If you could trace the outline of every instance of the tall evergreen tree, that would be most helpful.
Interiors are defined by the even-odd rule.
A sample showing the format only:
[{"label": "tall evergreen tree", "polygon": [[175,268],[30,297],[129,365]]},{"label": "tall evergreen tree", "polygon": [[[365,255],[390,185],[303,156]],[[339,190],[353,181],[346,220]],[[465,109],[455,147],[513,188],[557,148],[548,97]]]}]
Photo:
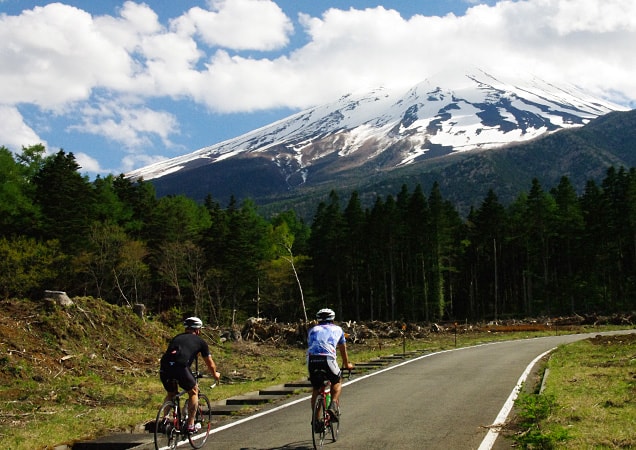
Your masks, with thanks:
[{"label": "tall evergreen tree", "polygon": [[472,285],[470,306],[467,312],[470,317],[479,317],[483,319],[486,313],[491,314],[496,320],[503,308],[504,292],[502,288],[503,274],[501,269],[504,258],[503,253],[506,221],[507,219],[505,209],[494,192],[491,188],[478,210],[473,214],[473,225],[470,240],[473,252],[473,261],[471,265],[472,276],[470,281]]},{"label": "tall evergreen tree", "polygon": [[582,266],[581,289],[586,294],[581,297],[582,304],[578,306],[584,312],[592,312],[599,309],[606,300],[607,287],[605,282],[607,274],[606,268],[609,263],[607,260],[606,243],[607,216],[605,203],[601,189],[593,180],[586,182],[584,193],[580,199],[581,210],[584,222],[584,228],[582,238],[583,245],[580,249],[582,256],[581,262]]},{"label": "tall evergreen tree", "polygon": [[429,320],[428,313],[429,309],[427,306],[429,302],[428,293],[428,281],[426,252],[430,247],[429,243],[430,235],[428,234],[430,215],[428,203],[421,186],[418,183],[409,199],[405,215],[405,225],[406,247],[408,251],[410,281],[413,285],[409,294],[410,304],[408,316],[418,320]]},{"label": "tall evergreen tree", "polygon": [[46,158],[41,168],[34,176],[35,194],[35,203],[42,213],[41,237],[48,239],[58,239],[64,251],[73,253],[86,245],[86,240],[92,223],[96,216],[96,209],[95,198],[92,186],[86,177],[82,176],[79,172],[80,167],[77,163],[73,154],[61,150],[56,154]]},{"label": "tall evergreen tree", "polygon": [[581,258],[579,251],[581,243],[580,239],[584,228],[583,217],[579,200],[575,190],[569,179],[565,176],[561,178],[559,185],[552,192],[557,207],[554,228],[554,245],[555,289],[556,300],[560,303],[557,307],[557,313],[576,313],[575,300],[579,295],[586,295],[578,289],[581,282],[580,271],[577,263]]},{"label": "tall evergreen tree", "polygon": [[154,212],[158,202],[154,186],[150,183],[142,180],[138,180],[134,181],[127,178],[123,175],[119,175],[112,180],[112,186],[117,196],[126,209],[131,209],[130,217],[125,224],[122,224],[127,232],[134,238],[148,241],[153,239],[150,235],[150,228]]},{"label": "tall evergreen tree", "polygon": [[[262,264],[271,257],[272,243],[268,240],[271,235],[270,229],[271,225],[259,214],[253,201],[245,200],[240,208],[229,207],[228,212],[228,235],[225,243],[224,272],[227,277],[226,281],[232,304],[233,311],[252,314],[256,311],[252,311],[254,304],[251,300],[255,298],[257,294],[261,272]],[[241,274],[239,279],[236,275]]]},{"label": "tall evergreen tree", "polygon": [[312,224],[310,241],[312,259],[314,263],[314,285],[320,296],[317,306],[329,306],[335,309],[341,318],[343,313],[343,297],[342,293],[343,285],[343,268],[342,259],[345,236],[345,227],[343,215],[341,209],[339,195],[334,191],[330,191],[328,203],[320,202]]},{"label": "tall evergreen tree", "polygon": [[33,203],[29,181],[25,168],[15,161],[12,153],[4,147],[0,147],[0,236],[9,236],[28,235],[32,234],[39,218],[39,211]]},{"label": "tall evergreen tree", "polygon": [[365,214],[362,208],[358,193],[354,190],[344,211],[345,233],[343,262],[346,268],[345,276],[347,281],[347,295],[351,299],[353,304],[347,308],[346,317],[353,317],[360,321],[363,298],[362,285],[364,278],[364,238]]}]

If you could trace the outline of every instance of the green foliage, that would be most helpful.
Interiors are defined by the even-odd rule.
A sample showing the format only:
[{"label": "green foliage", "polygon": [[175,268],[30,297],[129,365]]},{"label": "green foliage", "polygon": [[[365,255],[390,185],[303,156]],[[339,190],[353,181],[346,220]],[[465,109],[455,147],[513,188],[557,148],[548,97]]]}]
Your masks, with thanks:
[{"label": "green foliage", "polygon": [[95,199],[93,189],[87,178],[79,174],[79,167],[73,154],[61,150],[56,154],[46,158],[41,168],[34,176],[33,181],[35,188],[35,203],[42,213],[42,219],[40,223],[40,236],[46,239],[58,239],[64,251],[73,251],[84,247],[89,228],[95,217]]},{"label": "green foliage", "polygon": [[26,174],[26,170],[15,161],[11,152],[4,147],[0,147],[0,226],[1,234],[7,236],[28,232],[34,221],[36,221],[38,216],[38,210],[31,200],[30,191],[30,187]]},{"label": "green foliage", "polygon": [[515,435],[512,439],[516,442],[524,449],[544,449],[546,450],[554,448],[556,443],[567,440],[568,434],[566,429],[559,427],[557,429],[547,430],[543,428],[542,422],[550,416],[557,405],[554,397],[546,395],[526,393],[521,392],[515,401],[515,405],[517,409],[518,425],[523,429],[520,433]]},{"label": "green foliage", "polygon": [[170,196],[159,199],[154,211],[154,216],[151,225],[151,230],[154,240],[161,242],[175,242],[196,241],[203,232],[211,227],[211,218],[206,208],[183,196]]},{"label": "green foliage", "polygon": [[60,252],[59,245],[56,241],[49,241],[45,243],[39,243],[32,238],[22,237],[7,239],[3,237],[0,241],[0,294],[6,299],[10,297],[26,297],[34,290],[53,280],[57,274],[56,269],[59,263],[64,257]]},{"label": "green foliage", "polygon": [[361,320],[497,320],[503,317],[621,312],[636,309],[636,170],[610,168],[600,186],[591,181],[579,197],[568,177],[562,177],[555,188],[547,191],[537,178],[506,207],[500,200],[499,193],[490,188],[481,204],[462,219],[454,205],[444,197],[444,184],[433,180],[429,193],[419,185],[410,191],[405,183],[396,193],[363,200],[356,190],[345,200],[335,191],[317,205],[312,223],[307,226],[294,210],[285,210],[267,221],[250,198],[239,204],[233,197],[225,208],[208,196],[202,205],[181,195],[157,198],[152,184],[110,175],[90,182],[79,174],[74,154],[61,151],[47,157],[43,146],[32,146],[16,156],[0,147],[0,224],[5,270],[0,276],[2,295],[24,295],[50,288],[98,296],[117,304],[143,303],[156,314],[174,308],[185,314],[198,314],[211,323],[229,322],[256,314],[288,321],[303,319],[308,311],[325,305],[335,308],[339,317]]}]

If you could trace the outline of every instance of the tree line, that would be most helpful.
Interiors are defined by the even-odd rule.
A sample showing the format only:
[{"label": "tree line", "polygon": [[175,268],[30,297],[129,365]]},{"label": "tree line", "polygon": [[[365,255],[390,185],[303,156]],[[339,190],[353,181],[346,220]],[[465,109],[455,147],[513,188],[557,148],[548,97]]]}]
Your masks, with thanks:
[{"label": "tree line", "polygon": [[509,205],[501,205],[493,189],[465,218],[444,198],[436,182],[426,194],[420,185],[410,190],[406,185],[393,196],[376,197],[374,203],[364,207],[356,191],[343,201],[335,190],[317,208],[309,225],[291,209],[266,219],[250,199],[222,206],[209,195],[202,205],[182,195],[157,198],[152,183],[110,175],[90,180],[82,174],[73,154],[62,150],[49,156],[41,144],[14,154],[0,146],[0,296],[41,298],[45,289],[63,290],[72,295],[96,296],[116,304],[144,304],[150,313],[173,318],[195,313],[209,323],[228,325],[254,315],[282,321],[304,320],[320,307],[332,306],[342,320],[472,321],[534,316],[624,312],[636,310],[636,170],[609,168],[601,184],[589,181],[579,196],[567,177],[547,192],[536,180]]}]

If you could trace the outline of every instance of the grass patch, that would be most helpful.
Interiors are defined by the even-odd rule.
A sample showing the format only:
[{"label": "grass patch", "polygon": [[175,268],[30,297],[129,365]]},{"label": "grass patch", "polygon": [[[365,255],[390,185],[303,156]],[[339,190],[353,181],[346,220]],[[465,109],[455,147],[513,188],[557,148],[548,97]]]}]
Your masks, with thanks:
[{"label": "grass patch", "polygon": [[551,356],[547,365],[549,370],[543,394],[520,394],[516,405],[518,409],[518,420],[524,430],[513,438],[525,448],[542,449],[617,449],[636,448],[636,334],[616,336],[600,336],[559,347]]},{"label": "grass patch", "polygon": [[556,403],[554,397],[549,395],[534,393],[521,392],[514,403],[517,410],[517,426],[522,430],[513,436],[513,440],[523,449],[553,449],[560,442],[566,441],[569,437],[567,429],[563,427],[554,426],[549,428],[544,427],[545,420],[553,413],[556,407]]}]

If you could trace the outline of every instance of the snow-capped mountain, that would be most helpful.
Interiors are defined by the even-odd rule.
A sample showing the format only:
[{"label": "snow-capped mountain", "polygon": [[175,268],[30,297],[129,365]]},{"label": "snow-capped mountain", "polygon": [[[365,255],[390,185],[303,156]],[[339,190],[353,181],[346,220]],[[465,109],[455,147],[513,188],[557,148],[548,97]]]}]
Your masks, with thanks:
[{"label": "snow-capped mountain", "polygon": [[565,128],[581,126],[593,119],[613,111],[628,109],[587,94],[572,86],[556,86],[535,77],[515,78],[500,78],[479,70],[464,76],[447,75],[427,79],[405,92],[392,91],[380,88],[364,95],[346,95],[334,102],[312,108],[235,138],[207,147],[186,155],[157,163],[129,173],[129,177],[157,181],[164,177],[196,177],[200,189],[208,188],[210,194],[215,196],[215,187],[235,183],[240,184],[236,191],[250,196],[249,182],[258,182],[252,176],[257,173],[261,184],[264,177],[271,177],[271,192],[324,181],[342,171],[360,168],[367,170],[387,170],[406,166],[425,159],[476,149],[489,149],[532,139]]}]

